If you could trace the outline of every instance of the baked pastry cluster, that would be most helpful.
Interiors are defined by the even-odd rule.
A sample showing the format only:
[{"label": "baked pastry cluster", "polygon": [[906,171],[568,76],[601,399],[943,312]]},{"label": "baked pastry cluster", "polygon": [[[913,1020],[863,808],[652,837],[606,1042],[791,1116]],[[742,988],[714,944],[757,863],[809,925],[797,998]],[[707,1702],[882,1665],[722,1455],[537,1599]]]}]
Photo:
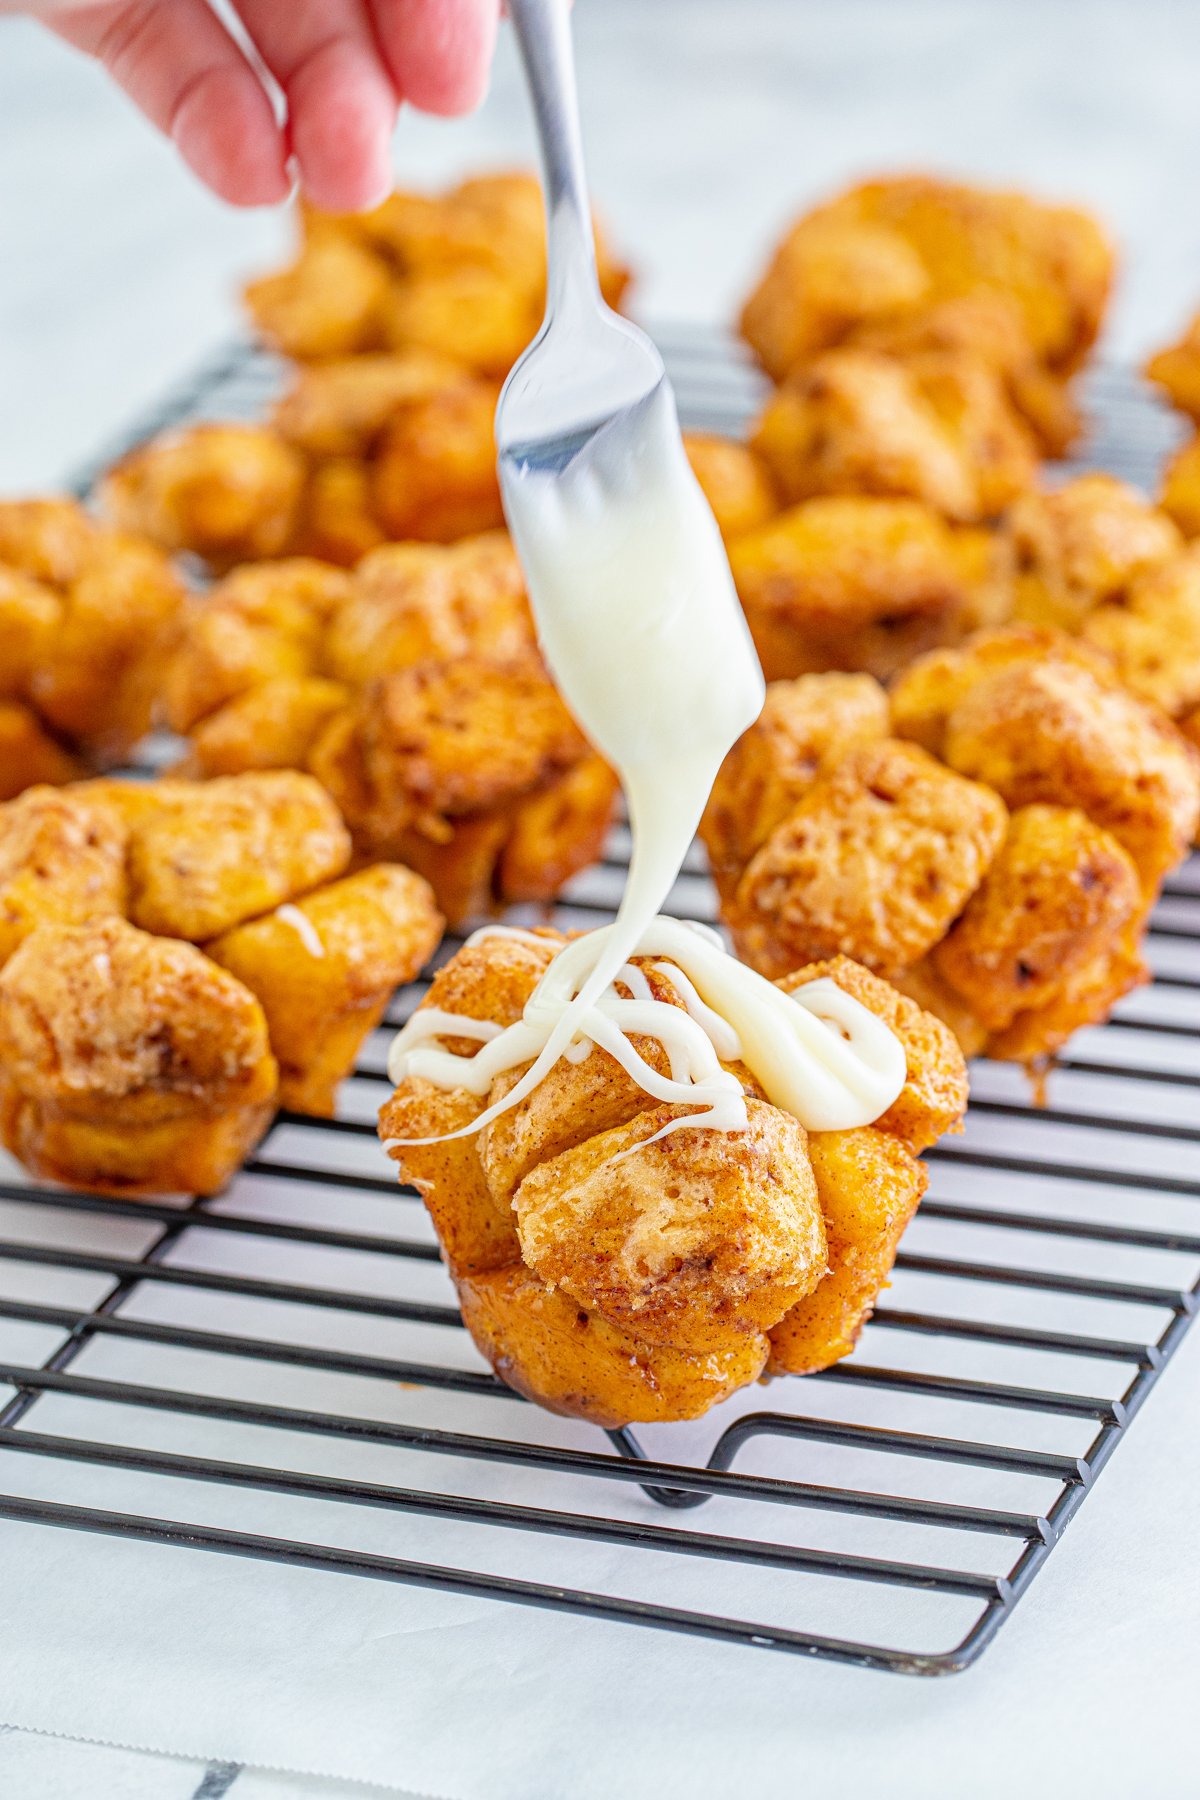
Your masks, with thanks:
[{"label": "baked pastry cluster", "polygon": [[99,497],[109,516],[173,552],[192,552],[218,572],[247,561],[300,553],[350,567],[372,549],[394,538],[444,542],[502,525],[493,425],[499,384],[431,352],[415,351],[369,355],[297,368],[266,422],[205,423],[172,431],[133,450],[107,473]]},{"label": "baked pastry cluster", "polygon": [[[440,196],[396,192],[373,212],[341,218],[302,208],[302,244],[292,266],[250,284],[245,297],[257,333],[294,364],[284,393],[265,423],[209,423],[169,434],[134,451],[108,473],[101,500],[113,518],[173,551],[192,551],[218,570],[261,558],[303,553],[349,567],[382,542],[412,539],[447,542],[503,524],[492,423],[501,380],[541,324],[547,273],[542,190],[532,174],[503,173],[474,178]],[[630,276],[597,236],[600,281],[609,303],[619,303]]]},{"label": "baked pastry cluster", "polygon": [[192,604],[165,682],[166,721],[191,741],[179,773],[195,778],[271,767],[308,769],[321,780],[341,808],[359,860],[400,861],[426,875],[451,923],[489,912],[499,903],[550,901],[575,872],[597,858],[610,821],[616,782],[571,718],[539,662],[520,569],[506,535],[494,532],[445,547],[411,543],[385,546],[365,558],[353,575],[306,558],[242,567]]},{"label": "baked pastry cluster", "polygon": [[[320,361],[374,351],[418,348],[443,353],[489,377],[502,377],[536,332],[545,306],[546,254],[543,194],[535,175],[515,170],[474,177],[438,195],[398,190],[370,213],[334,216],[306,207],[301,210],[302,241],[295,263],[278,273],[252,282],[244,293],[255,328],[270,346],[297,361]],[[616,259],[597,228],[596,247],[600,286],[609,305],[617,306],[629,285],[630,272]]]},{"label": "baked pastry cluster", "polygon": [[722,484],[733,500],[751,495],[752,505],[723,512],[705,466],[696,468],[726,531],[735,580],[769,680],[834,669],[864,670],[887,680],[916,655],[1007,619],[1012,603],[1012,545],[995,523],[1035,482],[1041,456],[1062,454],[1079,426],[1069,384],[1096,336],[1112,278],[1112,254],[1098,226],[1086,214],[1003,193],[917,176],[867,182],[801,218],[788,232],[742,312],[741,330],[777,386],[744,447],[727,450]]},{"label": "baked pastry cluster", "polygon": [[[584,1061],[563,1060],[527,1097],[476,1134],[420,1143],[463,1127],[516,1083],[522,1069],[499,1078],[485,1097],[407,1077],[381,1111],[380,1130],[404,1178],[419,1188],[431,1213],[472,1339],[505,1383],[543,1406],[605,1426],[692,1418],[763,1374],[815,1372],[849,1353],[871,1312],[927,1181],[918,1151],[958,1128],[968,1098],[964,1062],[952,1035],[939,1021],[854,962],[837,958],[793,973],[785,988],[827,976],[886,1022],[906,1050],[908,1079],[896,1103],[871,1127],[811,1134],[764,1098],[740,1064],[749,1120],[747,1131],[683,1130],[650,1143],[662,1126],[689,1109],[658,1105],[608,1053],[596,1047]],[[469,942],[436,976],[423,1005],[506,1026],[516,1021],[563,937],[550,932]],[[648,958],[637,961],[654,999],[682,1006],[679,989]],[[637,1037],[636,1049],[662,1072],[667,1064],[658,1042]],[[447,1038],[447,1046],[470,1055],[479,1044]]]},{"label": "baked pastry cluster", "polygon": [[313,777],[270,771],[204,783],[98,780],[58,789],[35,786],[0,808],[0,1139],[33,1173],[77,1186],[119,1193],[214,1192],[224,1185],[282,1105],[318,1115],[332,1112],[335,1089],[398,984],[412,978],[436,948],[443,926],[427,883],[405,867],[379,864],[348,875],[351,841],[334,803]]},{"label": "baked pastry cluster", "polygon": [[1079,1026],[1100,1021],[1126,990],[1148,978],[1139,949],[1147,914],[1165,874],[1184,857],[1200,816],[1200,761],[1169,721],[1119,683],[1105,655],[1061,632],[1019,624],[919,658],[888,693],[866,674],[811,675],[772,685],[762,717],[733,749],[716,785],[702,828],[725,920],[744,959],[773,979],[817,959],[844,953],[894,982],[952,1025],[967,1052],[1030,1062],[1051,1056]]},{"label": "baked pastry cluster", "polygon": [[119,760],[148,729],[171,633],[185,590],[160,551],[144,540],[101,526],[70,498],[0,501],[0,802],[34,783],[60,783]]},{"label": "baked pastry cluster", "polygon": [[[741,313],[742,332],[776,382],[802,381],[779,416],[799,415],[805,409],[805,374],[827,353],[886,357],[893,370],[881,390],[895,406],[894,424],[911,423],[914,444],[923,436],[918,421],[946,426],[943,478],[968,517],[986,510],[1001,458],[980,432],[981,417],[969,418],[968,394],[983,402],[988,417],[1023,426],[1026,446],[1036,453],[1061,455],[1079,428],[1068,385],[1097,336],[1113,279],[1114,253],[1098,221],[1081,209],[1038,202],[1027,195],[914,175],[868,180],[805,215],[791,227]],[[795,466],[820,480],[825,451],[812,445]],[[863,371],[858,378],[868,389],[871,361],[833,366]],[[853,391],[856,384],[843,373],[834,390]],[[860,491],[912,491],[888,485]],[[1018,440],[1005,430],[1009,456]]]},{"label": "baked pastry cluster", "polygon": [[1097,473],[1074,479],[1055,491],[1028,495],[1013,507],[1006,526],[1015,565],[1014,617],[1036,625],[1050,625],[1073,633],[1109,657],[1118,676],[1134,693],[1168,714],[1193,741],[1200,745],[1200,546],[1188,544],[1171,516],[1115,477]]},{"label": "baked pastry cluster", "polygon": [[768,680],[836,669],[864,670],[886,681],[917,655],[1007,618],[1011,602],[1011,555],[1001,533],[954,524],[921,500],[850,495],[825,495],[788,508],[728,544],[737,589]]},{"label": "baked pastry cluster", "polygon": [[1144,368],[1145,375],[1160,387],[1171,404],[1184,415],[1192,429],[1192,435],[1169,460],[1164,471],[1160,495],[1161,506],[1188,539],[1200,536],[1200,316],[1199,312],[1193,317],[1179,340],[1151,357]]}]

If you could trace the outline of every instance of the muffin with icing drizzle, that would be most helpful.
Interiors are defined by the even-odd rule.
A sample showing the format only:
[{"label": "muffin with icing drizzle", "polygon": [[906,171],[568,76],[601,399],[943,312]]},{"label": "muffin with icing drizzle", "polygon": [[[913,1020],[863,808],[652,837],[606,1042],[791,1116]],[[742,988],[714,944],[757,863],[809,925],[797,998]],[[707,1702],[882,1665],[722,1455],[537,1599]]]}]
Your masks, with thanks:
[{"label": "muffin with icing drizzle", "polygon": [[[893,1263],[897,1243],[925,1188],[918,1151],[958,1125],[967,1100],[964,1063],[950,1031],[913,1003],[844,958],[794,975],[785,992],[759,980],[690,927],[659,920],[672,934],[646,943],[542,1078],[535,1080],[549,987],[569,941],[556,933],[484,928],[439,973],[392,1053],[396,1091],[381,1111],[380,1135],[429,1208],[474,1341],[503,1380],[539,1404],[604,1425],[692,1418],[762,1374],[819,1370],[851,1351]],[[823,1035],[835,1062],[863,1051],[878,1078],[853,1095],[865,1124],[812,1130],[782,1104],[752,1033],[745,1044],[716,1006],[731,976],[767,992],[783,1031],[792,1013],[817,1045],[813,1094],[827,1074],[818,1054]],[[800,1092],[809,1065],[797,1044],[792,1093]],[[562,978],[560,1004],[576,985],[576,970]]]}]

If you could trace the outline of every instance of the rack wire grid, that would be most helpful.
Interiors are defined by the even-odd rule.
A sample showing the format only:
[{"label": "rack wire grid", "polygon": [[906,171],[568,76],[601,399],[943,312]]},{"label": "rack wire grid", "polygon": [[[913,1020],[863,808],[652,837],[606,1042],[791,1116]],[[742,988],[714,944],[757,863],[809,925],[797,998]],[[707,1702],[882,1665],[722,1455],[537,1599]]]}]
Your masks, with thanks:
[{"label": "rack wire grid", "polygon": [[[420,981],[399,994],[327,1122],[284,1113],[231,1186],[214,1200],[125,1201],[34,1185],[11,1163],[0,1176],[0,1517],[402,1583],[914,1674],[946,1674],[974,1662],[1038,1573],[1191,1324],[1200,1291],[1200,1012],[1200,858],[1170,880],[1148,936],[1155,983],[1122,1001],[1108,1026],[1079,1032],[1050,1077],[1048,1104],[1035,1107],[1021,1069],[977,1061],[967,1133],[929,1153],[931,1190],[900,1250],[893,1284],[853,1356],[820,1375],[747,1391],[693,1424],[604,1433],[527,1405],[494,1378],[466,1336],[420,1199],[399,1187],[373,1133],[389,1037],[424,992]],[[727,338],[682,327],[659,333],[686,423],[737,434],[758,401],[759,378]],[[1103,367],[1091,377],[1089,460],[1149,483],[1175,428],[1130,374]],[[129,435],[129,444],[184,419],[259,415],[279,382],[279,366],[244,343],[225,352]],[[626,869],[627,832],[617,827],[604,862],[572,883],[552,919],[568,928],[608,918]],[[695,851],[671,899],[682,915],[713,919],[713,893]]]}]

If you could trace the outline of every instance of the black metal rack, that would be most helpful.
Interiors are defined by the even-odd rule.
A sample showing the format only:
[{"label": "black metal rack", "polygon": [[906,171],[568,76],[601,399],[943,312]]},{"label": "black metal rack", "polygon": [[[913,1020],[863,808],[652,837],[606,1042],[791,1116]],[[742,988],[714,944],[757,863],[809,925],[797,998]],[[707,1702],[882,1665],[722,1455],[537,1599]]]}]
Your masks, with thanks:
[{"label": "black metal rack", "polygon": [[[951,1673],[977,1658],[1038,1572],[1187,1330],[1200,1298],[1200,858],[1170,881],[1149,936],[1156,983],[1121,1003],[1110,1026],[1080,1033],[1050,1079],[1049,1105],[1036,1110],[1020,1070],[978,1063],[968,1133],[931,1153],[931,1189],[898,1259],[895,1282],[853,1358],[820,1376],[743,1393],[696,1424],[603,1434],[524,1404],[494,1379],[465,1337],[423,1207],[396,1183],[372,1132],[388,1032],[374,1034],[331,1122],[284,1114],[226,1193],[212,1201],[141,1203],[36,1187],[12,1164],[0,1175],[0,1517],[463,1593],[910,1673]],[[683,329],[661,334],[687,423],[736,431],[756,402],[757,377],[725,340]],[[1110,368],[1094,376],[1092,460],[1146,482],[1174,430],[1131,378]],[[271,359],[240,345],[217,358],[128,440],[195,416],[254,416],[279,379]],[[605,862],[575,882],[554,916],[563,924],[596,923],[615,902],[629,845],[618,827]],[[679,880],[672,906],[690,917],[713,917],[712,894],[697,855]],[[423,992],[420,982],[397,996],[388,1024],[395,1027]]]}]

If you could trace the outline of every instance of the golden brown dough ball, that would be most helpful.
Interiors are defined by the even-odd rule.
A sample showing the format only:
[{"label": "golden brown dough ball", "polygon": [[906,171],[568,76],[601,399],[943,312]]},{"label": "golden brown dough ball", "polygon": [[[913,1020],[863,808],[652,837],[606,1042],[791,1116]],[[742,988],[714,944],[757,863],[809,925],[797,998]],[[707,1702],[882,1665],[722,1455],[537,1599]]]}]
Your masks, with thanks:
[{"label": "golden brown dough ball", "polygon": [[1015,503],[1005,523],[1016,557],[1015,615],[1034,625],[1079,631],[1094,606],[1124,598],[1141,574],[1179,554],[1182,538],[1170,519],[1127,484],[1103,473],[1088,473],[1055,490],[1026,494]]},{"label": "golden brown dough ball", "polygon": [[611,769],[598,755],[587,755],[518,802],[494,866],[493,885],[495,895],[509,903],[551,904],[576,874],[600,858],[611,822],[617,783]]},{"label": "golden brown dough ball", "polygon": [[478,1116],[479,1102],[465,1090],[443,1090],[413,1078],[396,1090],[381,1114],[381,1136],[402,1141],[403,1179],[420,1192],[435,1226],[444,1255],[457,1280],[520,1263],[520,1249],[511,1201],[498,1204],[486,1181],[473,1136],[451,1136]]},{"label": "golden brown dough ball", "polygon": [[1031,430],[1040,452],[1053,458],[1064,455],[1080,430],[1081,420],[1066,377],[1043,366],[1027,338],[1019,307],[1007,294],[985,289],[936,301],[913,312],[890,315],[865,324],[853,334],[856,345],[883,352],[902,361],[932,352],[948,351],[982,360],[999,379],[1011,406]]},{"label": "golden brown dough ball", "polygon": [[883,680],[924,650],[960,633],[973,616],[972,583],[956,546],[956,533],[939,514],[919,500],[827,495],[793,506],[731,544],[730,559],[737,587],[768,681],[830,669],[865,670]]},{"label": "golden brown dough ball", "polygon": [[100,526],[73,500],[48,499],[0,502],[0,700],[21,704],[6,714],[6,752],[0,787],[19,792],[22,769],[40,779],[61,780],[73,766],[74,755],[92,766],[120,760],[152,724],[169,641],[184,599],[184,588],[161,552],[146,541]]},{"label": "golden brown dough ball", "polygon": [[100,502],[109,516],[123,529],[141,533],[168,551],[191,550],[220,570],[238,562],[277,556],[287,549],[295,532],[305,478],[304,459],[268,425],[202,424],[171,432],[134,450],[110,469],[100,486]]},{"label": "golden brown dough ball", "polygon": [[937,973],[967,1000],[975,1016],[993,1033],[1007,1028],[1020,1013],[1043,1005],[1098,958],[1119,951],[1126,927],[1139,911],[1141,896],[1136,868],[1115,838],[1077,809],[1031,804],[1012,813],[1004,842],[984,878],[951,931],[932,952]]},{"label": "golden brown dough ball", "polygon": [[[544,207],[538,178],[523,171],[501,171],[470,178],[439,196],[398,190],[368,214],[337,218],[308,207],[301,209],[308,241],[334,234],[362,243],[386,259],[399,282],[425,274],[473,267],[505,276],[513,285],[540,295],[544,289],[546,270]],[[617,306],[628,284],[630,272],[615,258],[598,226],[593,224],[600,287],[609,305]]]},{"label": "golden brown dough ball", "polygon": [[277,771],[223,778],[200,784],[170,783],[147,816],[133,827],[128,851],[129,918],[147,931],[204,942],[341,874],[350,858],[350,839],[332,798],[310,775]]},{"label": "golden brown dough ball", "polygon": [[78,762],[47,732],[35,713],[21,702],[0,701],[0,802],[11,800],[28,788],[41,784],[62,785],[75,779],[84,772]]},{"label": "golden brown dough ball", "polygon": [[1190,320],[1178,341],[1155,353],[1147,362],[1144,372],[1147,378],[1162,388],[1171,404],[1194,419],[1200,419],[1200,312]]},{"label": "golden brown dough ball", "polygon": [[533,285],[544,278],[545,258],[543,213],[540,188],[534,176],[502,172],[468,181],[438,196],[398,189],[378,207],[356,217],[333,217],[304,208],[306,236],[310,238],[331,230],[354,235],[385,257],[399,278],[463,267],[480,267],[500,274],[507,266],[514,280]]},{"label": "golden brown dough ball", "polygon": [[369,461],[340,457],[316,463],[309,475],[293,548],[297,553],[351,569],[364,557],[387,541],[387,535],[379,521],[374,504],[372,466]]},{"label": "golden brown dough ball", "polygon": [[967,1052],[1034,1062],[1053,1054],[1078,1026],[1102,1021],[1117,999],[1147,977],[1139,941],[1161,876],[1183,856],[1200,807],[1200,764],[1180,731],[1119,684],[1107,659],[1090,645],[1055,632],[1019,626],[933,653],[913,666],[891,692],[893,723],[908,739],[886,737],[886,696],[852,695],[853,677],[813,676],[771,687],[762,719],[729,754],[702,825],[725,921],[746,961],[775,976],[838,950],[887,975],[907,995],[946,1022]]},{"label": "golden brown dough ball", "polygon": [[778,509],[779,503],[772,480],[763,462],[749,446],[723,436],[695,431],[685,431],[683,440],[691,467],[714,514],[723,537],[727,542],[764,524]]},{"label": "golden brown dough ball", "polygon": [[[476,260],[508,272],[513,280],[520,278],[540,293],[544,287],[546,262],[544,208],[541,184],[534,175],[524,171],[501,171],[468,178],[444,198],[443,228],[455,245],[455,262],[463,262],[469,245]],[[618,306],[631,280],[629,269],[616,258],[599,223],[593,218],[593,233],[599,282],[603,296],[610,306]]]},{"label": "golden brown dough ball", "polygon": [[127,832],[121,820],[91,808],[81,795],[48,787],[32,787],[0,807],[0,967],[29,934],[44,924],[73,925],[125,910]]},{"label": "golden brown dough ball", "polygon": [[309,767],[334,796],[353,833],[359,854],[403,861],[431,881],[442,910],[453,923],[490,909],[497,901],[550,900],[567,877],[596,858],[607,829],[616,784],[604,765],[594,756],[548,680],[534,664],[500,664],[474,655],[453,662],[422,664],[379,680],[332,720],[310,753]]},{"label": "golden brown dough ball", "polygon": [[65,588],[76,580],[91,559],[97,538],[97,526],[76,500],[56,497],[0,501],[0,564],[54,589]]},{"label": "golden brown dough ball", "polygon": [[[593,1054],[578,1063],[560,1061],[548,1079],[490,1123],[478,1135],[478,1156],[495,1203],[510,1207],[519,1186],[537,1167],[554,1162],[602,1134],[633,1125],[654,1103],[639,1083],[620,1063],[607,1054]],[[633,960],[655,1001],[682,1009],[685,1003],[674,984],[653,960],[637,956]],[[659,1041],[633,1032],[628,1041],[647,1064],[660,1075],[670,1074],[669,1058]],[[523,1065],[497,1077],[490,1094],[495,1100],[504,1099],[526,1071]],[[742,1064],[728,1065],[748,1093],[761,1098],[760,1091]],[[544,957],[533,964],[541,973]],[[628,992],[627,984],[617,983],[619,989]]]},{"label": "golden brown dough ball", "polygon": [[652,1142],[660,1127],[685,1114],[677,1107],[648,1108],[630,1123],[591,1137],[585,1143],[539,1164],[518,1186],[513,1201],[524,1263],[548,1285],[644,1341],[699,1353],[720,1349],[734,1336],[752,1336],[772,1326],[819,1281],[825,1270],[825,1235],[803,1129],[775,1107],[749,1100],[749,1129],[732,1140],[725,1132],[685,1131]]},{"label": "golden brown dough ball", "polygon": [[905,366],[912,372],[921,395],[960,450],[972,475],[977,502],[970,519],[995,519],[1034,482],[1037,464],[1037,447],[1024,420],[1017,415],[1000,379],[980,358],[954,351],[932,352],[911,357]]},{"label": "golden brown dough ball", "polygon": [[647,1344],[546,1286],[522,1263],[478,1274],[463,1274],[457,1291],[464,1322],[478,1348],[507,1386],[547,1409],[609,1428],[632,1423],[670,1422],[695,1418],[760,1376],[767,1361],[768,1341],[760,1335],[729,1339],[720,1349],[691,1355],[672,1346]]},{"label": "golden brown dough ball", "polygon": [[91,777],[73,785],[67,798],[85,805],[90,809],[100,809],[128,833],[140,828],[147,820],[158,815],[166,801],[183,803],[193,790],[192,784],[166,777],[143,780],[111,776]]},{"label": "golden brown dough ball", "polygon": [[[1096,337],[1112,281],[1114,254],[1098,223],[1082,210],[1038,202],[1025,195],[911,174],[863,182],[795,222],[742,312],[741,330],[777,380],[822,349],[932,313],[949,301],[1004,299],[1034,357],[1046,370],[1063,375],[1077,367]],[[977,322],[971,336],[977,344],[982,334],[993,356],[998,326],[981,333]]]},{"label": "golden brown dough ball", "polygon": [[870,350],[834,350],[799,368],[766,406],[751,441],[772,473],[785,501],[793,502],[823,493],[913,497],[952,519],[970,522],[993,517],[1031,484],[1036,466],[1031,438],[1010,407],[995,376],[985,366],[947,352],[905,364]]},{"label": "golden brown dough ball", "polygon": [[1096,337],[1111,285],[1115,261],[1111,245],[1097,220],[1082,209],[1041,202],[1019,192],[987,189],[920,176],[901,176],[866,182],[845,197],[846,211],[897,231],[919,254],[935,292],[946,296],[999,290],[1020,309],[1027,337],[1042,361],[1051,368],[1068,370],[1077,367]]},{"label": "golden brown dough ball", "polygon": [[[830,979],[886,1023],[904,1047],[907,1066],[905,1085],[895,1102],[875,1121],[874,1129],[898,1139],[915,1154],[937,1142],[943,1136],[959,1133],[968,1098],[967,1072],[950,1029],[935,1015],[851,958],[839,954],[828,961],[811,963],[791,973],[777,984],[789,994],[818,979]],[[813,1134],[814,1141],[832,1134]]]},{"label": "golden brown dough ball", "polygon": [[327,620],[352,591],[347,575],[314,559],[294,558],[237,568],[207,595],[197,597],[188,608],[165,678],[165,711],[172,728],[183,733],[230,701],[267,681],[283,677],[298,678],[316,673]]},{"label": "golden brown dough ball", "polygon": [[374,353],[296,367],[288,387],[271,412],[271,421],[280,435],[302,452],[313,457],[362,457],[371,452],[398,404],[433,393],[463,377],[462,364],[447,357],[416,349],[401,353]]},{"label": "golden brown dough ball", "polygon": [[1097,607],[1083,624],[1083,638],[1111,657],[1120,680],[1135,694],[1175,718],[1200,703],[1200,549],[1199,545],[1137,578],[1123,599]]},{"label": "golden brown dough ball", "polygon": [[939,757],[944,757],[947,721],[962,699],[989,676],[1014,665],[1046,661],[1078,663],[1106,681],[1112,674],[1108,656],[1054,629],[1021,625],[974,634],[960,646],[943,648],[919,659],[900,675],[889,691],[893,729],[899,736],[915,741]]},{"label": "golden brown dough ball", "polygon": [[739,953],[762,973],[778,978],[809,962],[844,953],[884,975],[905,970],[942,937],[980,881],[1003,839],[1007,810],[995,791],[947,771],[919,748],[889,739],[856,748],[811,787],[746,867],[726,913]]},{"label": "golden brown dough ball", "polygon": [[537,670],[462,660],[423,664],[382,681],[370,696],[367,729],[368,754],[383,790],[402,795],[409,816],[471,814],[488,808],[573,765],[586,752],[583,738],[551,684]]},{"label": "golden brown dough ball", "polygon": [[314,676],[281,676],[263,681],[206,715],[192,730],[186,755],[172,768],[173,775],[196,780],[247,773],[254,770],[303,768],[309,752],[328,722],[350,702],[350,690],[341,684]]},{"label": "golden brown dough ball", "polygon": [[1159,504],[1188,539],[1200,536],[1200,436],[1187,442],[1168,462],[1164,470]]},{"label": "golden brown dough ball", "polygon": [[226,603],[244,609],[249,617],[275,617],[275,609],[281,609],[288,622],[304,615],[311,622],[302,628],[311,634],[334,617],[353,591],[351,580],[344,571],[313,558],[299,556],[257,563],[233,569],[213,591]]},{"label": "golden brown dough ball", "polygon": [[119,760],[152,725],[165,665],[169,638],[184,600],[184,588],[156,547],[115,533],[99,533],[91,555],[64,596],[59,624],[44,658],[29,676],[27,693],[52,730],[85,749],[90,758],[105,765]]},{"label": "golden brown dough ball", "polygon": [[1119,1000],[1134,989],[1149,982],[1152,976],[1141,950],[1142,924],[1140,915],[1125,930],[1115,945],[1107,946],[1079,969],[1067,975],[1056,991],[1041,1004],[1018,1012],[1009,1025],[989,1038],[987,1046],[989,1056],[1044,1066],[1079,1028],[1105,1020]]},{"label": "golden brown dough ball", "polygon": [[26,693],[33,673],[48,662],[55,636],[61,624],[62,602],[58,595],[43,584],[0,562],[0,699],[19,697]]},{"label": "golden brown dough ball", "polygon": [[1166,872],[1180,862],[1195,834],[1200,804],[1200,787],[1194,756],[1167,720],[1110,679],[1103,679],[1081,663],[1058,659],[1035,663],[1014,663],[974,687],[949,714],[944,755],[952,768],[995,789],[1012,809],[1038,803],[1079,807],[1123,844],[1139,870],[1145,898],[1153,898]]},{"label": "golden brown dough ball", "polygon": [[962,588],[962,601],[950,637],[957,637],[960,626],[969,636],[980,630],[997,628],[1011,619],[1015,561],[1010,541],[1000,530],[989,526],[968,526],[952,525],[950,549]]},{"label": "golden brown dough ball", "polygon": [[271,1121],[278,1081],[261,1006],[245,988],[192,946],[147,935],[115,916],[76,926],[46,925],[29,937],[0,974],[0,1132],[7,1147],[37,1176],[117,1193],[214,1193],[222,1187]]},{"label": "golden brown dough ball", "polygon": [[499,531],[446,546],[409,543],[386,545],[364,559],[357,571],[352,594],[333,619],[324,647],[324,667],[332,677],[357,686],[424,661],[479,654],[507,661],[535,654],[535,635],[520,568],[508,537]]},{"label": "golden brown dough ball", "polygon": [[771,1374],[807,1374],[827,1367],[852,1351],[893,1266],[900,1238],[914,1214],[927,1185],[928,1173],[894,1137],[868,1126],[854,1131],[814,1134],[809,1138],[809,1155],[828,1238],[829,1274],[769,1332],[770,1354],[768,1369]]},{"label": "golden brown dough ball", "polygon": [[756,851],[808,790],[821,772],[836,765],[851,748],[884,738],[888,732],[887,694],[873,678],[864,674],[831,674],[770,683],[760,716],[738,741],[719,770],[700,830],[719,889],[735,881]]},{"label": "golden brown dough ball", "polygon": [[266,342],[286,356],[302,362],[344,356],[380,345],[383,310],[392,284],[387,264],[363,245],[340,233],[320,233],[305,244],[292,267],[248,283],[244,291],[245,303],[257,331]]},{"label": "golden brown dough ball", "polygon": [[799,220],[783,237],[764,276],[743,307],[739,328],[773,378],[782,382],[797,365],[842,342],[861,327],[906,316],[929,299],[930,283],[918,254],[894,231],[850,218],[823,218],[819,214]]},{"label": "golden brown dough ball", "polygon": [[915,1001],[917,1005],[934,1015],[951,1031],[965,1058],[980,1056],[988,1047],[988,1032],[962,997],[937,974],[931,953],[896,978],[895,984],[899,992]]},{"label": "golden brown dough ball", "polygon": [[487,381],[476,379],[403,404],[391,416],[374,470],[373,497],[378,518],[393,538],[446,542],[502,526],[504,520],[497,477],[494,420],[498,389]]},{"label": "golden brown dough ball", "polygon": [[337,1085],[349,1072],[365,1037],[377,1025],[396,987],[413,979],[441,940],[442,924],[429,885],[406,868],[380,864],[334,882],[228,932],[207,945],[207,953],[255,994],[263,1007],[280,1074],[280,1104],[312,1114],[332,1115]]},{"label": "golden brown dough ball", "polygon": [[384,341],[395,351],[426,350],[451,359],[486,377],[502,379],[535,335],[542,317],[542,296],[504,274],[480,267],[466,266],[416,275],[393,288],[386,303],[383,320]]}]

